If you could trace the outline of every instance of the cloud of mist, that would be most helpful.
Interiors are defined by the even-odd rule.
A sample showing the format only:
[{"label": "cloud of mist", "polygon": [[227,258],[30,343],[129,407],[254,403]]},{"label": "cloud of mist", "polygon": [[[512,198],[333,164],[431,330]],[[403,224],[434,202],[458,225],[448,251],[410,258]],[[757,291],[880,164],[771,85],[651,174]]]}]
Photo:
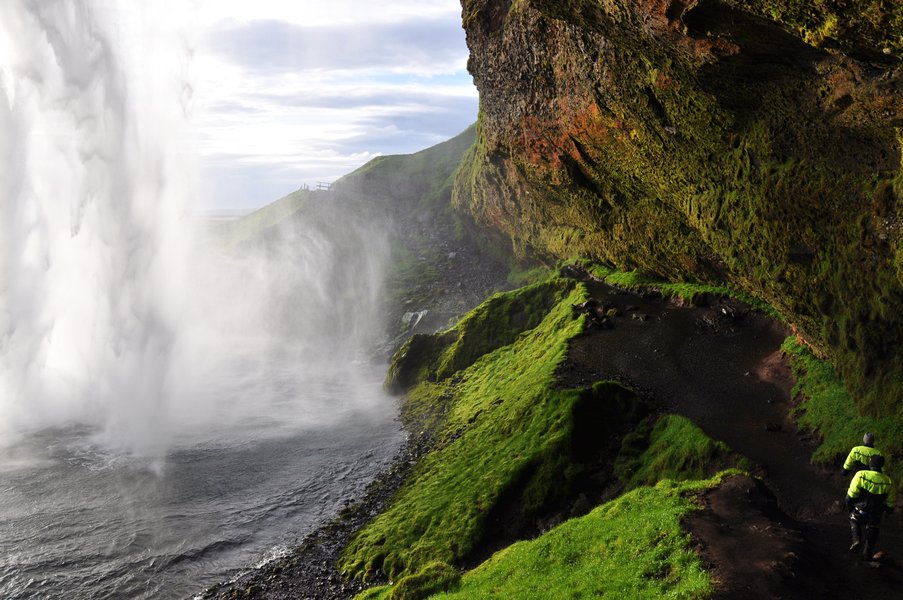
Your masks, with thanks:
[{"label": "cloud of mist", "polygon": [[[300,427],[336,419],[315,402],[344,396],[349,406],[370,407],[379,394],[352,386],[357,375],[341,367],[369,342],[379,317],[370,311],[380,290],[383,253],[379,235],[353,223],[337,238],[312,225],[295,224],[290,231],[272,235],[270,246],[240,255],[211,252],[186,212],[198,190],[188,131],[192,105],[192,31],[173,27],[172,22],[190,22],[190,5],[175,2],[143,3],[79,1],[15,2],[0,3],[0,192],[4,199],[0,206],[0,445],[35,430],[79,424],[97,432],[99,443],[142,455],[160,455],[181,437],[234,435],[235,427]],[[292,242],[291,251],[280,249],[279,239]]]}]

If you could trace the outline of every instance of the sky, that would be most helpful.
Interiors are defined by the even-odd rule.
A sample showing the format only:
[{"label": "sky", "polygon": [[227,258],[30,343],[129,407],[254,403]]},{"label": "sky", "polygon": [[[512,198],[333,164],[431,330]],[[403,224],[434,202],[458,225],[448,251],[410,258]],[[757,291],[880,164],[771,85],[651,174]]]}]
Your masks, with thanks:
[{"label": "sky", "polygon": [[455,136],[476,120],[478,97],[466,67],[468,52],[461,23],[460,0],[332,0],[325,2],[318,0],[207,0],[198,4],[197,46],[191,58],[195,84],[192,117],[203,187],[212,208],[235,209],[259,207],[305,185],[332,182],[379,155],[415,152]]}]

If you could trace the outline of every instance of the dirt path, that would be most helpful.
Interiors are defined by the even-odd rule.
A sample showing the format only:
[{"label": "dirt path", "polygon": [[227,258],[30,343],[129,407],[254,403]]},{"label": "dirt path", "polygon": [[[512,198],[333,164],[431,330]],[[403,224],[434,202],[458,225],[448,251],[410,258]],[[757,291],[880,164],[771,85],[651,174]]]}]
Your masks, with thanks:
[{"label": "dirt path", "polygon": [[[798,432],[789,415],[793,377],[778,348],[787,335],[781,326],[733,301],[713,301],[709,307],[681,307],[658,298],[647,298],[590,282],[591,294],[604,305],[619,310],[611,329],[593,329],[571,346],[571,375],[581,380],[614,379],[627,383],[668,410],[690,418],[715,439],[721,440],[760,466],[759,474],[776,498],[778,510],[788,516],[783,525],[791,533],[781,536],[761,522],[737,523],[745,509],[731,504],[764,505],[749,484],[709,499],[708,527],[693,528],[704,553],[721,583],[722,598],[903,598],[903,571],[895,564],[894,556],[903,560],[903,528],[896,514],[883,524],[878,547],[890,557],[879,569],[848,553],[849,526],[842,502],[849,480],[839,472],[821,469],[809,464],[814,445]],[[717,532],[734,529],[729,537]],[[767,518],[781,519],[777,512]],[[766,561],[769,552],[778,554]]]}]

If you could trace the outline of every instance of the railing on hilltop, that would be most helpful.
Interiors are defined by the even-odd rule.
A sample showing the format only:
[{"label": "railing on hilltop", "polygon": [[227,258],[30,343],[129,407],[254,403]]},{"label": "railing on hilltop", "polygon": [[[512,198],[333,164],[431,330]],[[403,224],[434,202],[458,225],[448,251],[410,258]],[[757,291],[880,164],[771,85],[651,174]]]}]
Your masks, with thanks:
[{"label": "railing on hilltop", "polygon": [[312,188],[310,184],[305,183],[301,185],[298,189],[298,191],[328,191],[331,189],[332,183],[328,182],[317,182]]}]

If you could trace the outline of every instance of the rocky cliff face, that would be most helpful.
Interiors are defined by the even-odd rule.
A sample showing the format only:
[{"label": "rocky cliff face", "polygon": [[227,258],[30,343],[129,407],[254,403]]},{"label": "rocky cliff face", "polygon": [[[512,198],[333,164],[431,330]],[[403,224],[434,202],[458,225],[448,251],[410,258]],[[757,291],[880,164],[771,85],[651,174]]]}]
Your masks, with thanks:
[{"label": "rocky cliff face", "polygon": [[454,204],[510,237],[516,253],[547,259],[583,255],[626,269],[638,269],[671,278],[726,282],[770,301],[809,343],[832,358],[863,410],[884,415],[903,409],[903,172],[900,155],[903,138],[903,6],[892,1],[692,0],[463,0],[463,19],[471,52],[470,69],[482,97],[477,139],[456,176]]}]

